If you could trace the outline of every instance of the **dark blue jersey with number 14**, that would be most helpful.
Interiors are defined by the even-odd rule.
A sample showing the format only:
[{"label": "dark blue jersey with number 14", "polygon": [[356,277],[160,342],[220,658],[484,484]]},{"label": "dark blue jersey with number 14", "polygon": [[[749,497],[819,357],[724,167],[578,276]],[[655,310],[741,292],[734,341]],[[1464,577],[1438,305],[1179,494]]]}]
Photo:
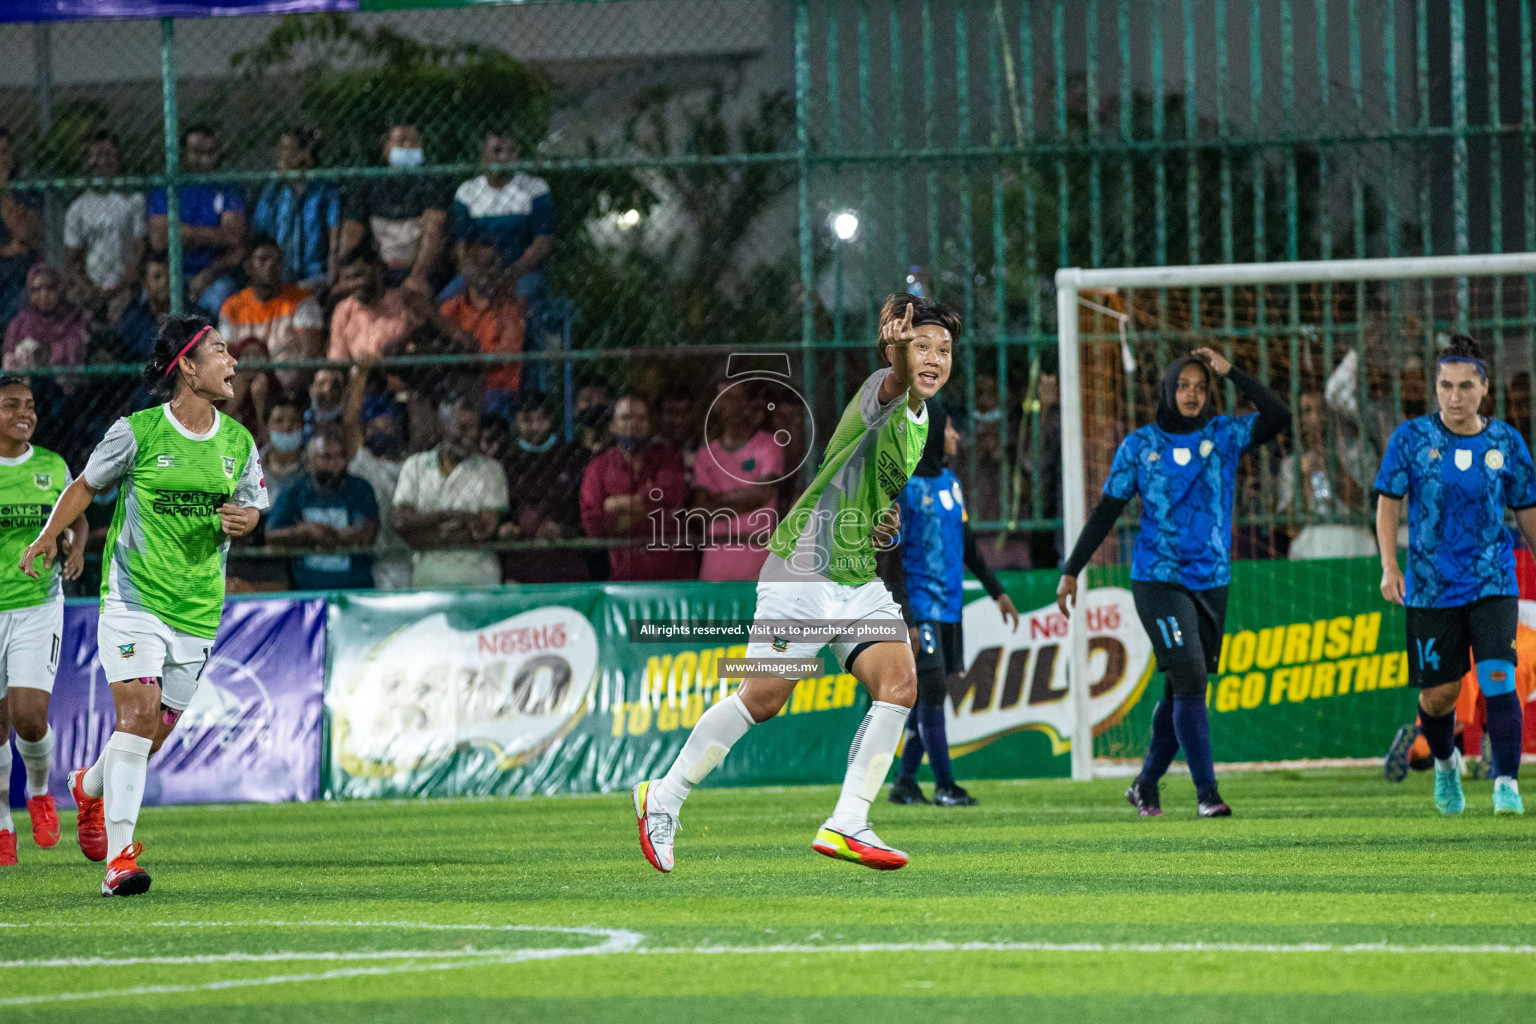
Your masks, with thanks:
[{"label": "dark blue jersey with number 14", "polygon": [[1407,500],[1409,548],[1405,578],[1405,603],[1412,607],[1457,607],[1490,596],[1518,596],[1512,543],[1503,521],[1506,508],[1520,509],[1536,505],[1536,471],[1526,443],[1516,429],[1498,419],[1484,418],[1484,429],[1474,436],[1453,435],[1435,413],[1404,422],[1392,433],[1374,487],[1380,495]]}]

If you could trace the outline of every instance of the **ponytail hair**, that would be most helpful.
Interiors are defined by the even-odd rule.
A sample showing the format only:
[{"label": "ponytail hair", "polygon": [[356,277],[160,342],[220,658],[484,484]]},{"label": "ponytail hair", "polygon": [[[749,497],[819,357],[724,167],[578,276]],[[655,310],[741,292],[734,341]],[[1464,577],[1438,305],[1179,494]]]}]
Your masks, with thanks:
[{"label": "ponytail hair", "polygon": [[1486,384],[1489,376],[1485,358],[1477,342],[1466,334],[1452,334],[1447,348],[1437,361],[1437,367],[1450,363],[1466,363],[1471,364]]},{"label": "ponytail hair", "polygon": [[154,348],[154,357],[146,366],[143,374],[145,383],[156,397],[168,399],[174,396],[176,384],[181,376],[175,367],[182,355],[195,355],[195,346],[189,349],[195,339],[201,345],[201,336],[212,330],[213,324],[201,315],[166,316],[160,320]]}]

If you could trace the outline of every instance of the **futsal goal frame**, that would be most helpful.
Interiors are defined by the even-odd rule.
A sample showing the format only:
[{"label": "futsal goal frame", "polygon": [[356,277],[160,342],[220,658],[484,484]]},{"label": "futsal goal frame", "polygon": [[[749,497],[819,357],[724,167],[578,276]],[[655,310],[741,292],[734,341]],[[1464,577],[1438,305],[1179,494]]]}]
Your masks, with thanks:
[{"label": "futsal goal frame", "polygon": [[[1477,255],[1118,268],[1110,269],[1060,268],[1055,275],[1057,309],[1062,457],[1062,506],[1065,543],[1069,548],[1083,529],[1087,513],[1079,317],[1079,299],[1084,291],[1178,289],[1224,286],[1351,283],[1377,281],[1536,275],[1536,252]],[[1093,735],[1088,672],[1088,635],[1075,606],[1068,620],[1068,688],[1072,705],[1071,776],[1077,782],[1094,778]],[[1079,592],[1077,606],[1084,604],[1086,585]]]}]

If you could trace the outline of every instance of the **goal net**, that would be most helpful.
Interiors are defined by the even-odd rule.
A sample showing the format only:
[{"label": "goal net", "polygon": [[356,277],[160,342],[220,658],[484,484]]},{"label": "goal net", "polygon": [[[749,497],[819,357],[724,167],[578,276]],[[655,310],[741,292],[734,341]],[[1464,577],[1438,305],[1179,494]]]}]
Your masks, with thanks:
[{"label": "goal net", "polygon": [[[1536,363],[1536,255],[1519,255],[1058,272],[1065,535],[1070,546],[1099,496],[1120,440],[1155,417],[1157,382],[1170,361],[1199,347],[1211,347],[1281,396],[1292,409],[1292,426],[1281,438],[1245,455],[1237,470],[1232,536],[1233,574],[1220,664],[1207,696],[1217,762],[1260,764],[1380,758],[1400,726],[1413,721],[1416,702],[1407,681],[1403,612],[1380,597],[1372,486],[1387,440],[1398,423],[1433,409],[1433,375],[1438,353],[1454,332],[1472,335],[1488,357],[1492,387],[1483,412],[1515,423],[1528,438],[1536,426],[1531,384]],[[1073,743],[1073,775],[1079,778],[1131,769],[1146,752],[1152,711],[1164,688],[1129,597],[1130,566],[1141,506],[1134,500],[1083,576],[1081,613],[1073,616],[1069,670],[1075,737],[1093,731],[1091,748]],[[1219,414],[1242,415],[1252,410],[1225,384],[1215,397]]]}]

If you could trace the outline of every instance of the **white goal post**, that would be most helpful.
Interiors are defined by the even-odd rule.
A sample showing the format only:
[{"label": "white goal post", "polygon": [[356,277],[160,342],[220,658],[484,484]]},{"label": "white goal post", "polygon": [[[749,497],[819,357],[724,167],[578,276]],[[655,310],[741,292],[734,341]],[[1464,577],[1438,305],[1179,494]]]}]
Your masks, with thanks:
[{"label": "white goal post", "polygon": [[[1082,292],[1124,289],[1171,289],[1253,285],[1272,285],[1536,275],[1536,252],[1446,257],[1424,257],[1098,269],[1064,268],[1056,272],[1062,459],[1062,514],[1066,549],[1070,549],[1086,522],[1086,477],[1083,436],[1084,413],[1080,351],[1079,304]],[[1092,779],[1094,771],[1088,668],[1088,637],[1078,613],[1068,623],[1068,681],[1072,712],[1071,773],[1075,781]],[[1086,596],[1086,583],[1079,595],[1079,606]]]}]

